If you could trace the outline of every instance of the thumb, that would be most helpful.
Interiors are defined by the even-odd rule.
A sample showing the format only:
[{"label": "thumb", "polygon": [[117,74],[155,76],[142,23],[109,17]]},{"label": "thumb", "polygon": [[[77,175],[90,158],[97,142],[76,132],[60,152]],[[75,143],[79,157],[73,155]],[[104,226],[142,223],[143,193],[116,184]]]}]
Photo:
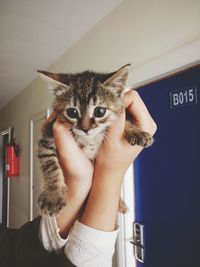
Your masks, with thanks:
[{"label": "thumb", "polygon": [[124,107],[122,112],[117,119],[107,130],[107,134],[110,138],[115,139],[115,138],[117,139],[123,135],[125,126],[125,110]]},{"label": "thumb", "polygon": [[137,91],[133,90],[129,90],[124,96],[124,103],[125,107],[131,116],[134,122],[140,124],[144,123],[142,122],[144,121],[150,118],[151,118],[151,116],[147,109],[147,108],[143,101],[139,95]]}]

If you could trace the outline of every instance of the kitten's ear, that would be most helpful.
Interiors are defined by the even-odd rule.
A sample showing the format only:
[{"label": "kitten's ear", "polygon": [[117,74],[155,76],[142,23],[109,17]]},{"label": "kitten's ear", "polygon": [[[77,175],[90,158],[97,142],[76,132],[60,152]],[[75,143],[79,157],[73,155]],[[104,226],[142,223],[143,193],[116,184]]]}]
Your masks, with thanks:
[{"label": "kitten's ear", "polygon": [[61,75],[64,75],[62,74],[58,74],[45,71],[39,70],[37,70],[37,71],[44,80],[48,82],[48,86],[50,91],[54,93],[58,97],[63,95],[64,92],[69,89],[69,86],[65,84],[60,81],[61,79]]},{"label": "kitten's ear", "polygon": [[124,92],[125,88],[128,78],[130,72],[131,66],[132,65],[128,64],[124,66],[117,71],[113,73],[109,74],[111,75],[103,84],[108,87],[112,90],[116,92],[116,93],[120,95]]}]

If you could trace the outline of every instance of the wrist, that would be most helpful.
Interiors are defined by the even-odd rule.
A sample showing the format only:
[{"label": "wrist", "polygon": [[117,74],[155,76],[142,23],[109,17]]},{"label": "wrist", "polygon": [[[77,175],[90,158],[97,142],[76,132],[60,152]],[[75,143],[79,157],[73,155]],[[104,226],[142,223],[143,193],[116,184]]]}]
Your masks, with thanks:
[{"label": "wrist", "polygon": [[85,185],[81,183],[82,184],[78,184],[74,187],[68,187],[67,194],[67,201],[74,202],[84,202],[88,195],[91,187],[91,185],[86,187]]},{"label": "wrist", "polygon": [[66,177],[65,175],[65,182],[68,188],[67,193],[71,198],[83,198],[87,196],[90,190],[92,183],[92,175],[88,176],[90,175],[83,176],[79,175],[70,175],[72,176],[67,175]]},{"label": "wrist", "polygon": [[118,166],[111,164],[98,164],[98,162],[95,166],[94,179],[107,179],[111,181],[115,181],[115,182],[119,181],[119,183],[121,183],[124,177],[127,167],[123,167],[122,164],[117,164]]},{"label": "wrist", "polygon": [[100,168],[96,167],[95,170],[94,174],[93,183],[97,181],[100,181],[100,183],[104,183],[107,184],[108,187],[115,187],[115,189],[120,189],[122,184],[125,173],[121,170],[120,170],[117,172],[110,169],[103,168],[99,167]]},{"label": "wrist", "polygon": [[115,224],[118,211],[121,188],[123,177],[119,176],[109,175],[111,174],[104,171],[100,172],[96,170],[94,173],[94,176],[92,185],[88,200],[82,216],[80,220],[82,223],[90,227],[103,231],[113,231],[115,228]]}]

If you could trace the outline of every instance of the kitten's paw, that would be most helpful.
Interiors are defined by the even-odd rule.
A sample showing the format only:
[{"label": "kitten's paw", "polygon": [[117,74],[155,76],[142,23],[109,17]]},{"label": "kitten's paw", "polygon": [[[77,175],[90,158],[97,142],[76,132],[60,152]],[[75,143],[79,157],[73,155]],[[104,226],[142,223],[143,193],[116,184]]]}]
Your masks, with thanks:
[{"label": "kitten's paw", "polygon": [[153,141],[153,138],[149,133],[141,131],[141,132],[136,133],[132,134],[126,134],[126,136],[125,136],[128,142],[132,145],[136,145],[144,147],[148,147],[148,146],[152,145]]},{"label": "kitten's paw", "polygon": [[66,206],[66,186],[64,186],[55,190],[47,190],[43,191],[39,197],[38,202],[38,204],[40,208],[42,214],[45,215],[55,216],[56,215]]}]

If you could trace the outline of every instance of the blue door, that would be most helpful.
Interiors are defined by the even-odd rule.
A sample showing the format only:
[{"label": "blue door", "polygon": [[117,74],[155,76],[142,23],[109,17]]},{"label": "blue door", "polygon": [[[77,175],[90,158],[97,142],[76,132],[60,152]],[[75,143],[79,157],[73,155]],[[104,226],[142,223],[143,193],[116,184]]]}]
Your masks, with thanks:
[{"label": "blue door", "polygon": [[137,261],[137,267],[200,267],[200,67],[196,67],[165,79],[140,88],[138,91],[150,111],[158,126],[157,132],[155,136],[155,143],[151,147],[144,150],[135,162],[135,193],[136,215],[136,222],[142,226],[143,231],[142,244],[141,248],[144,255],[144,263]]}]

